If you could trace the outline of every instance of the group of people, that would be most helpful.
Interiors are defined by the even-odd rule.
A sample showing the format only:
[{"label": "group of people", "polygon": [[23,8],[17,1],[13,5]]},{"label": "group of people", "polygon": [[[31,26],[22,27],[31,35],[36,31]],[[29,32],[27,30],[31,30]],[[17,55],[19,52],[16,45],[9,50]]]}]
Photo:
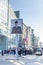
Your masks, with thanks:
[{"label": "group of people", "polygon": [[20,47],[18,50],[18,54],[20,57],[22,53],[22,49]]}]

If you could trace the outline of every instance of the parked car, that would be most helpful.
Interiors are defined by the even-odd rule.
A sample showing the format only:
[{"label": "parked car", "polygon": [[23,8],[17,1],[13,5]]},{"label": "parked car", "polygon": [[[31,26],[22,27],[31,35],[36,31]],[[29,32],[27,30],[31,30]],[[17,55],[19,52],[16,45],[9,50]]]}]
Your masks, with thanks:
[{"label": "parked car", "polygon": [[33,48],[30,48],[28,52],[28,54],[33,54],[34,53]]},{"label": "parked car", "polygon": [[0,49],[0,55],[2,51]]},{"label": "parked car", "polygon": [[39,48],[37,48],[35,52],[36,55],[42,55],[42,50]]}]

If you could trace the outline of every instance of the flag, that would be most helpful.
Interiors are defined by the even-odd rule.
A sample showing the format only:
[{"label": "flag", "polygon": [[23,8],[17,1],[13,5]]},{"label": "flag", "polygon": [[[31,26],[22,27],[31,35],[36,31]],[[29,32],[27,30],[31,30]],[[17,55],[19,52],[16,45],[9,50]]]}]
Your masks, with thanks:
[{"label": "flag", "polygon": [[28,38],[26,36],[25,40],[27,44],[28,42]]}]

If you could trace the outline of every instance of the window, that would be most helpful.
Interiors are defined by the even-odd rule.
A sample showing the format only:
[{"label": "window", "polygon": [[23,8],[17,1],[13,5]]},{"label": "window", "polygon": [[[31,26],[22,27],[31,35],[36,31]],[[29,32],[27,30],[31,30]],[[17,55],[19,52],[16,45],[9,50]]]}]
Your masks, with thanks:
[{"label": "window", "polygon": [[0,32],[1,34],[1,30],[0,28]]}]

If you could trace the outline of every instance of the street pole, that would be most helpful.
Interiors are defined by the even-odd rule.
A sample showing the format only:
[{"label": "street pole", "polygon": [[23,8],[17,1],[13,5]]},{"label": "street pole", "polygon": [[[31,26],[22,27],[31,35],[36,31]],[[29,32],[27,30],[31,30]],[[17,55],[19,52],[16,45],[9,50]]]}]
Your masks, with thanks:
[{"label": "street pole", "polygon": [[19,34],[16,33],[16,43],[15,41],[16,45],[16,59],[18,59],[18,48],[19,38]]},{"label": "street pole", "polygon": [[8,36],[9,24],[9,0],[6,2],[8,2],[7,7],[8,5],[7,10],[7,38],[6,49],[8,49]]}]

